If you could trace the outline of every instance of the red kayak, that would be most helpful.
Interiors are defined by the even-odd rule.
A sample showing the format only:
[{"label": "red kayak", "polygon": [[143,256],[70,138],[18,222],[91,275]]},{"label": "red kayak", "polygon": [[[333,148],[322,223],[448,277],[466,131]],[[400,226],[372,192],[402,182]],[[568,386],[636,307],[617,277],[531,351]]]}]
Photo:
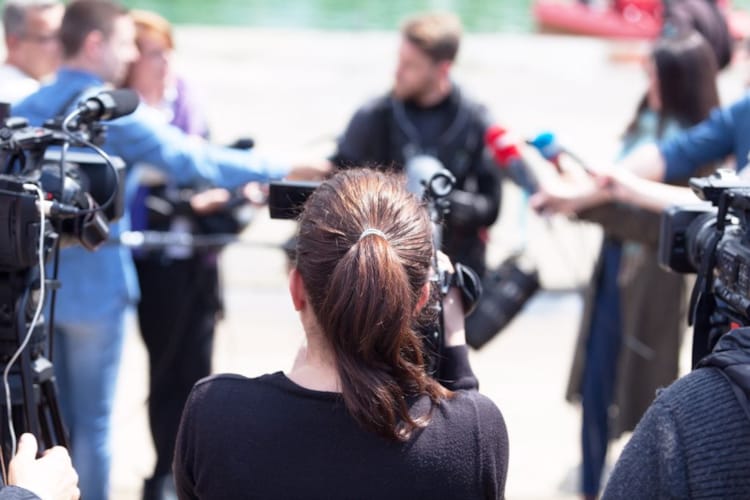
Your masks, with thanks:
[{"label": "red kayak", "polygon": [[[534,5],[533,13],[538,25],[542,30],[565,33],[620,39],[652,39],[659,35],[661,28],[660,4],[647,0],[617,2],[617,8],[592,7],[580,2],[565,2],[557,0],[537,0]],[[750,34],[750,14],[740,11],[729,11],[727,18],[730,30],[735,39],[741,39]]]}]

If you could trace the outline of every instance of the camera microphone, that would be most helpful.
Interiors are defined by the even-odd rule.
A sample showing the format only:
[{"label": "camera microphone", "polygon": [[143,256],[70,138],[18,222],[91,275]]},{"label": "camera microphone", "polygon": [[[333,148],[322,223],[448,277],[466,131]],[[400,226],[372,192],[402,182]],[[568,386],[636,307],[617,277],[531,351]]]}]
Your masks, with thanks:
[{"label": "camera microphone", "polygon": [[138,106],[139,102],[138,94],[134,91],[129,89],[106,90],[99,93],[95,96],[89,98],[79,104],[76,110],[81,120],[90,121],[111,120],[133,113]]},{"label": "camera microphone", "polygon": [[502,169],[506,171],[513,181],[520,187],[530,195],[538,191],[538,182],[531,168],[523,158],[516,144],[509,140],[507,130],[501,126],[493,125],[487,129],[485,136],[485,144],[489,149],[495,161]]}]

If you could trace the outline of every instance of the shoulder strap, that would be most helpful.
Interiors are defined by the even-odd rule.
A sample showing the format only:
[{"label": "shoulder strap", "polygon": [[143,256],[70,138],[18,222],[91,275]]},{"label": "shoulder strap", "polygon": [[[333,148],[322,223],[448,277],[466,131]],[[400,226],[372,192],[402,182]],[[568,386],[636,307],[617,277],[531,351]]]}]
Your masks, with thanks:
[{"label": "shoulder strap", "polygon": [[716,367],[721,374],[728,382],[736,398],[749,420],[750,420],[750,401],[746,392],[746,388],[741,387],[730,374],[727,370],[728,367],[720,368]]},{"label": "shoulder strap", "polygon": [[[439,140],[440,148],[449,147],[451,151],[463,151],[467,153],[475,149],[481,137],[472,125],[476,114],[476,105],[470,100],[465,97],[459,88],[455,85],[454,89],[458,102],[456,113],[449,125],[441,135]],[[419,131],[409,118],[404,107],[403,102],[391,96],[389,102],[391,121],[393,125],[392,136],[393,147],[399,147],[395,136],[399,134],[406,139],[406,144],[411,145],[415,153],[422,153],[424,148],[423,140]]]},{"label": "shoulder strap", "polygon": [[[712,352],[712,353],[705,357],[697,364],[697,368],[712,368],[718,370],[729,383],[738,402],[750,420],[750,355],[745,349],[735,346],[735,348]],[[725,345],[730,343],[725,341]]]}]

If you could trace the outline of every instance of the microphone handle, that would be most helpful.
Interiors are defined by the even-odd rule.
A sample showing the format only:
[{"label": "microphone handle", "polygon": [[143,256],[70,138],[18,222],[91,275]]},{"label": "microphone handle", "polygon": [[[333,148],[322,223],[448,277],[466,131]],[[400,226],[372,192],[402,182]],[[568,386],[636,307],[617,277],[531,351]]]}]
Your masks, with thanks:
[{"label": "microphone handle", "polygon": [[505,168],[513,181],[528,194],[535,194],[539,189],[538,181],[533,173],[523,160],[521,157],[512,157],[506,164]]}]

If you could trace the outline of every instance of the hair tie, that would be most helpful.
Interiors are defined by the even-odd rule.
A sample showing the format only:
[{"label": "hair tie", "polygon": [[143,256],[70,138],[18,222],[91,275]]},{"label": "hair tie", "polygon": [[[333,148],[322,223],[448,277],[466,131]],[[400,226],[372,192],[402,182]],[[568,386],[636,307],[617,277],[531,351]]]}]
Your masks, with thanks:
[{"label": "hair tie", "polygon": [[372,235],[377,235],[381,237],[387,241],[387,238],[385,234],[381,231],[377,229],[373,228],[366,228],[361,234],[358,241],[360,241],[367,236]]}]

